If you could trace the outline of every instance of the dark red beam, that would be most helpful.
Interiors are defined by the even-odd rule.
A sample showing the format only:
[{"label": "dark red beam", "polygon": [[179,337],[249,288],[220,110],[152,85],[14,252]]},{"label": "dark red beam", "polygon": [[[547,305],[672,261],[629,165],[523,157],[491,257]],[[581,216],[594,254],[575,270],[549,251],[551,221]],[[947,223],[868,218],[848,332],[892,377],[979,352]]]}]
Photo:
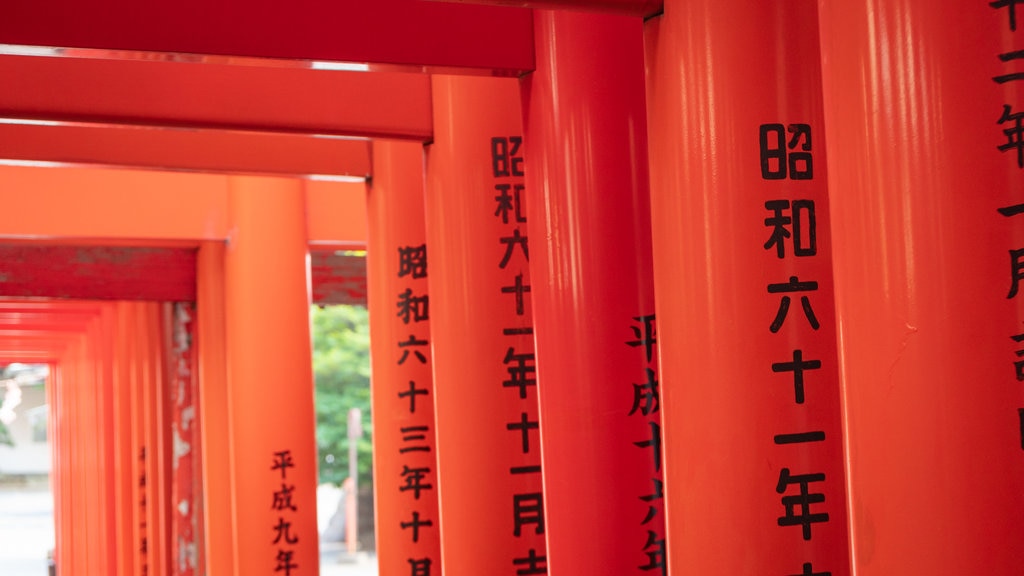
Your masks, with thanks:
[{"label": "dark red beam", "polygon": [[548,9],[566,9],[615,13],[634,16],[649,17],[662,12],[664,0],[434,0],[462,4],[471,4],[505,6],[513,6],[523,8]]},{"label": "dark red beam", "polygon": [[380,63],[417,66],[485,69],[511,74],[533,69],[532,21],[530,11],[498,7],[441,4],[414,0],[292,0],[285,2],[242,0],[177,0],[173,2],[151,2],[132,0],[6,0],[0,13],[0,43],[27,45],[221,55],[268,58]]},{"label": "dark red beam", "polygon": [[77,299],[187,301],[195,300],[196,250],[191,248],[172,248],[39,246],[27,245],[0,245],[0,296],[71,298]]},{"label": "dark red beam", "polygon": [[300,134],[211,130],[188,130],[154,127],[98,124],[32,123],[27,124],[0,122],[0,159],[85,164],[125,167],[144,167],[224,173],[253,173],[287,175],[338,175],[364,177],[370,175],[369,141],[359,139],[323,138]]},{"label": "dark red beam", "polygon": [[366,305],[367,295],[366,270],[366,257],[360,253],[325,251],[312,251],[311,256],[312,294],[314,303],[319,305],[342,304],[353,304]]}]

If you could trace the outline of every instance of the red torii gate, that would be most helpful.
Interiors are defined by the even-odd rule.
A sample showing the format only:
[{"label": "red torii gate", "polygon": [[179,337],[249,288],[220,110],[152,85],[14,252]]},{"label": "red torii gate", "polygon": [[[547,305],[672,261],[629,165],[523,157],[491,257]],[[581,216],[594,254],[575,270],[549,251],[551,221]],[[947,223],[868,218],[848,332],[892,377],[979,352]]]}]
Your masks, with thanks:
[{"label": "red torii gate", "polygon": [[[482,278],[450,264],[492,241],[504,271],[503,247],[527,232],[515,199],[511,228],[486,228],[470,239],[443,212],[458,209],[438,188],[516,190],[515,172],[501,172],[520,134],[490,116],[469,82],[435,85],[417,72],[524,77],[533,242],[532,293],[539,314],[530,326],[445,321],[449,327],[537,332],[535,366],[526,367],[523,339],[497,364],[521,363],[508,382],[539,388],[544,434],[531,438],[535,415],[524,403],[521,422],[495,422],[513,439],[544,444],[545,459],[514,464],[512,474],[542,474],[549,493],[605,502],[600,481],[621,480],[621,464],[599,451],[558,459],[580,426],[608,426],[591,419],[621,384],[630,415],[621,435],[664,459],[667,475],[628,499],[667,500],[668,538],[644,517],[638,545],[591,548],[585,529],[608,529],[596,515],[563,541],[569,517],[589,514],[562,499],[542,511],[540,495],[516,491],[501,517],[479,528],[547,535],[548,551],[501,560],[509,574],[578,569],[586,562],[664,570],[666,549],[673,571],[712,571],[830,574],[912,571],[961,575],[982,558],[999,572],[1020,571],[1020,513],[1019,392],[1007,385],[988,392],[982,403],[964,380],[1006,382],[1006,341],[1019,341],[1020,235],[999,218],[1017,213],[1011,192],[1021,184],[985,131],[1018,96],[999,62],[1014,38],[1013,3],[959,4],[954,26],[932,2],[849,0],[782,8],[761,3],[601,1],[515,3],[536,8],[592,8],[612,16],[396,0],[368,3],[299,1],[286,7],[192,0],[165,7],[117,0],[100,5],[63,0],[5,6],[0,31],[2,75],[16,79],[0,98],[0,156],[13,161],[100,164],[109,168],[11,166],[0,169],[7,219],[0,227],[5,259],[21,258],[21,273],[36,274],[12,295],[119,296],[86,292],[31,259],[88,260],[66,248],[121,249],[120,265],[195,272],[208,517],[206,563],[212,573],[273,573],[258,556],[281,518],[299,527],[303,542],[275,561],[285,572],[314,563],[307,516],[246,510],[296,482],[296,502],[309,506],[309,430],[271,436],[258,426],[285,408],[298,423],[311,418],[307,401],[276,398],[252,366],[289,371],[308,362],[308,334],[300,323],[305,253],[318,247],[362,249],[367,235],[334,218],[364,213],[364,185],[267,176],[375,176],[376,137],[430,143],[430,162],[455,169],[432,173],[430,238],[449,247],[427,288],[470,310],[481,310],[477,294],[462,301],[450,291]],[[55,361],[62,379],[101,380],[98,359],[123,350],[145,391],[160,384],[149,365],[159,353],[158,308],[91,304],[77,313],[46,303],[53,317],[18,328],[19,310],[3,340],[11,358]],[[764,207],[779,206],[790,189],[793,221],[819,206],[820,250],[799,246],[825,272],[835,270],[835,318],[802,305],[813,332],[789,332],[800,310],[781,311],[768,340],[742,361],[723,353],[750,344],[740,326],[778,305],[780,291],[804,289],[796,275],[819,272],[791,259],[762,260]],[[654,221],[653,278],[621,291],[646,265],[643,247],[636,263],[601,266],[587,249],[612,231],[640,230],[620,243],[643,244],[648,164]],[[114,541],[99,537],[60,552],[65,567],[138,571],[137,559],[115,545],[137,536],[121,517]],[[839,385],[823,375],[810,412],[773,392],[745,393],[749,375],[838,374]],[[598,59],[624,80],[644,63],[602,51],[602,41],[639,42],[642,21],[647,63],[647,111],[634,109],[636,81],[611,82],[586,72]],[[85,464],[97,453],[69,441],[67,432],[115,435],[106,422],[80,419],[58,436],[58,470]],[[477,151],[458,130],[441,133],[471,113],[479,133],[506,142],[490,150],[492,166],[458,165]],[[658,354],[618,372],[624,361],[594,369],[626,345],[653,346],[652,288],[657,288]],[[60,415],[95,414],[119,395],[87,397],[58,382]],[[83,499],[131,480],[83,474],[61,493]],[[829,251],[822,137],[826,127],[835,176],[830,182],[836,243]],[[450,366],[464,340],[452,330],[429,337],[440,365]],[[619,176],[632,201],[613,208],[585,198]],[[652,390],[663,379],[664,452],[653,406],[629,386]],[[628,298],[637,315],[590,324],[595,310]],[[958,190],[984,179],[985,209],[963,210]],[[966,133],[971,136],[937,151],[907,134]],[[93,501],[83,508],[57,505],[85,516],[75,531],[108,528]],[[1011,257],[1010,297],[975,294],[977,285],[1004,284],[1006,247]],[[480,573],[501,573],[485,552],[457,558]],[[455,415],[474,408],[452,400],[452,389],[437,388],[435,402]],[[587,387],[571,389],[543,374],[588,374]],[[981,280],[966,286],[944,272],[943,258]],[[413,248],[410,237],[385,237],[382,254]],[[595,165],[598,153],[619,146],[621,165]],[[442,368],[433,372],[437,383],[473,380]],[[968,158],[971,174],[932,174]],[[151,420],[131,438],[161,442]],[[768,349],[782,343],[795,349],[789,365]],[[393,294],[384,291],[377,319],[393,314]],[[822,100],[814,26],[822,26]],[[224,173],[218,176],[127,170],[155,168]],[[556,94],[576,93],[590,119]],[[472,506],[448,495],[449,517]],[[412,574],[429,574],[429,564],[409,556]],[[816,309],[831,308],[825,276]],[[559,412],[582,397],[590,411]],[[127,413],[145,414],[152,391]],[[951,424],[945,416],[966,408],[970,416]],[[454,458],[453,445],[438,445],[439,458]],[[522,297],[524,272],[509,293]],[[771,62],[752,71],[751,54]],[[572,472],[595,483],[574,485]]]}]

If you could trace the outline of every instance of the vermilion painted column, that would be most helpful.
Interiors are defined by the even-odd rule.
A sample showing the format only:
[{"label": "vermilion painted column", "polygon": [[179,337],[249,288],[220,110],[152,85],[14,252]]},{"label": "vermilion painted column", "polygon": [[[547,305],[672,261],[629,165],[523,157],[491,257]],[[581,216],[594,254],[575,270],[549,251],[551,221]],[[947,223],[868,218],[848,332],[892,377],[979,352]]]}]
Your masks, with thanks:
[{"label": "vermilion painted column", "polygon": [[133,526],[136,505],[135,494],[135,479],[132,472],[135,455],[132,444],[132,397],[137,393],[132,376],[132,363],[129,352],[134,335],[130,329],[131,321],[128,302],[118,302],[114,305],[113,368],[113,421],[115,427],[113,453],[117,463],[114,470],[113,486],[115,497],[114,508],[116,515],[115,521],[117,541],[117,575],[133,574],[136,549],[135,532]]},{"label": "vermilion painted column", "polygon": [[234,558],[235,540],[232,522],[233,518],[231,436],[231,409],[227,386],[227,362],[226,353],[224,244],[220,242],[204,242],[198,247],[197,264],[196,342],[199,384],[198,388],[203,506],[203,545],[200,550],[206,574],[234,574]]},{"label": "vermilion painted column", "polygon": [[102,538],[103,525],[100,521],[99,458],[99,446],[103,443],[100,424],[97,418],[98,390],[99,383],[95,377],[92,341],[95,336],[94,327],[90,326],[88,330],[76,338],[74,358],[76,377],[76,402],[74,416],[80,462],[77,474],[81,491],[76,499],[75,508],[79,530],[74,533],[75,545],[82,547],[84,562],[82,568],[88,572],[103,571],[105,567],[102,561],[104,553]]},{"label": "vermilion painted column", "polygon": [[301,180],[238,176],[229,179],[229,206],[232,230],[225,256],[227,363],[231,418],[230,422],[234,481],[235,572],[255,576],[302,576],[319,572],[315,490],[317,475],[310,334],[305,221],[305,194]]},{"label": "vermilion painted column", "polygon": [[105,449],[109,436],[107,424],[103,419],[103,405],[109,397],[105,392],[105,384],[100,377],[102,359],[99,350],[103,335],[98,319],[93,318],[84,331],[76,337],[70,357],[75,369],[76,404],[73,419],[79,441],[77,455],[80,459],[76,475],[80,481],[81,490],[75,499],[74,510],[78,531],[72,534],[74,546],[82,548],[83,564],[77,565],[88,572],[109,573],[113,568],[109,563],[112,548],[108,536],[107,514],[111,509],[106,506],[105,486],[107,468]]},{"label": "vermilion painted column", "polygon": [[157,488],[158,500],[158,512],[157,523],[160,541],[160,573],[170,576],[172,572],[171,545],[173,531],[172,502],[172,428],[171,379],[171,352],[172,304],[168,302],[152,303],[151,318],[154,347],[152,351],[153,359],[151,366],[156,384],[155,393],[156,400],[154,429],[155,439],[159,446],[159,458],[156,462],[159,481]]},{"label": "vermilion painted column", "polygon": [[89,527],[88,490],[89,475],[87,471],[86,449],[83,444],[87,437],[83,422],[87,419],[82,396],[87,385],[82,376],[82,351],[84,336],[78,334],[71,341],[61,360],[64,384],[63,389],[67,442],[63,448],[68,451],[67,465],[63,470],[67,477],[67,498],[64,504],[66,523],[63,562],[74,570],[87,571],[95,568],[90,562],[88,553],[90,549],[88,538]]},{"label": "vermilion painted column", "polygon": [[134,474],[136,482],[136,533],[137,557],[136,573],[158,575],[166,574],[163,561],[164,555],[162,535],[161,492],[163,485],[159,463],[162,453],[158,435],[158,412],[160,405],[158,358],[160,343],[153,324],[159,321],[158,311],[154,309],[156,304],[138,302],[131,305],[132,332],[133,384],[137,392],[133,399],[133,429],[135,440]]},{"label": "vermilion painted column", "polygon": [[1019,520],[1024,510],[1024,333],[1024,296],[1019,294],[1024,250],[1024,73],[1024,7],[1010,1],[952,2],[847,0],[843,2],[820,2],[826,123],[833,211],[836,305],[841,321],[842,381],[846,414],[853,560],[858,576],[914,572],[942,576],[985,571],[1007,575],[1024,571],[1024,527]]},{"label": "vermilion painted column", "polygon": [[131,360],[131,373],[132,385],[135,391],[131,398],[132,428],[132,466],[134,502],[133,526],[135,547],[134,574],[150,574],[151,566],[150,542],[153,532],[149,526],[149,508],[153,505],[153,501],[148,461],[152,454],[152,448],[146,433],[148,420],[147,399],[148,382],[145,376],[145,353],[148,334],[140,317],[143,312],[142,303],[133,302],[128,309],[131,337],[128,353]]},{"label": "vermilion painted column", "polygon": [[153,576],[164,576],[169,574],[170,565],[169,550],[169,482],[168,449],[169,423],[167,418],[166,369],[166,351],[163,330],[163,304],[147,302],[141,303],[135,319],[140,356],[139,374],[142,393],[142,437],[145,448],[145,455],[142,464],[145,480],[145,507],[144,514],[146,547],[145,551],[149,574]]},{"label": "vermilion painted column", "polygon": [[73,514],[80,492],[79,484],[84,475],[77,473],[80,469],[81,463],[74,439],[78,432],[75,422],[74,387],[76,366],[72,358],[74,347],[72,342],[60,359],[56,372],[56,399],[58,407],[54,425],[56,431],[54,451],[58,454],[59,475],[58,482],[60,486],[57,500],[60,510],[54,517],[58,525],[56,547],[57,561],[66,566],[84,566],[81,546],[75,546],[72,534],[81,527],[75,524],[82,516]]},{"label": "vermilion painted column", "polygon": [[[368,299],[372,356],[372,410],[374,418],[374,473],[376,509],[376,541],[380,576],[441,573],[438,491],[433,395],[430,319],[396,314],[403,296],[428,297],[428,248],[425,231],[423,148],[418,142],[377,142],[373,144],[373,181],[368,190],[367,205],[369,230],[367,260]],[[415,516],[434,521],[432,528],[419,531],[418,539],[413,539],[409,529],[402,528]],[[410,389],[424,393],[412,399]]]},{"label": "vermilion painted column", "polygon": [[[117,465],[113,457],[112,382],[110,376],[111,318],[109,305],[102,305],[65,323],[56,321],[51,329],[53,334],[66,339],[53,383],[54,426],[54,450],[57,456],[54,482],[57,495],[57,561],[72,571],[115,573],[118,541],[116,532],[114,508],[114,471]],[[56,309],[50,313],[59,315],[60,311]]]},{"label": "vermilion painted column", "polygon": [[47,403],[50,407],[48,418],[47,436],[51,444],[51,491],[54,501],[55,544],[53,553],[55,562],[68,562],[67,533],[68,517],[65,508],[68,498],[67,487],[67,455],[65,435],[67,426],[63,394],[63,367],[58,363],[54,363],[49,366],[50,374],[46,384]]},{"label": "vermilion painted column", "polygon": [[[434,140],[427,150],[427,244],[430,248],[429,301],[412,292],[397,302],[397,312],[411,320],[430,317],[433,350],[438,459],[443,571],[446,576],[546,574],[541,463],[529,267],[529,253],[519,92],[515,79],[434,76]],[[412,517],[407,523],[409,534],[437,529],[438,518]],[[410,387],[407,402],[430,402],[424,392]]]},{"label": "vermilion painted column", "polygon": [[548,564],[551,574],[664,574],[666,569],[663,477],[661,471],[659,381],[652,271],[642,24],[640,18],[564,11],[536,11],[537,70],[525,79],[527,186],[532,237],[546,240],[533,245],[531,264],[542,437]]},{"label": "vermilion painted column", "polygon": [[663,16],[647,21],[648,102],[655,278],[661,364],[670,573],[845,575],[849,573],[845,492],[832,283],[816,9],[812,2],[720,2],[712,0],[668,0]]},{"label": "vermilion painted column", "polygon": [[106,303],[100,306],[90,331],[91,369],[95,376],[95,414],[97,431],[95,435],[97,452],[94,462],[98,481],[96,500],[98,511],[98,526],[101,536],[101,569],[110,574],[116,574],[119,559],[118,552],[122,546],[131,542],[118,540],[116,516],[116,500],[118,495],[115,491],[118,470],[131,462],[119,460],[115,451],[115,435],[120,431],[116,421],[113,372],[115,314],[113,303]]}]

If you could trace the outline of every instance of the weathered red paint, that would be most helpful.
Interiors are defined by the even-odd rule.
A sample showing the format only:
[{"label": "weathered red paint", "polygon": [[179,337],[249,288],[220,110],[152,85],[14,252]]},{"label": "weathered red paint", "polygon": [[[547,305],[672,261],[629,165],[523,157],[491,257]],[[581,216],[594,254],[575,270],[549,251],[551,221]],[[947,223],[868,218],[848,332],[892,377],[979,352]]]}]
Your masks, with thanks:
[{"label": "weathered red paint", "polygon": [[[41,297],[110,300],[144,300],[190,302],[196,300],[196,248],[112,246],[60,246],[23,244],[0,244],[0,297]],[[311,268],[313,300],[315,304],[366,304],[366,272],[365,253],[359,252],[312,251]]]},{"label": "weathered red paint", "polygon": [[58,297],[66,298],[191,301],[195,299],[195,248],[168,248],[45,246],[22,244],[18,245],[0,245],[0,294],[7,296]]},{"label": "weathered red paint", "polygon": [[170,502],[172,511],[170,541],[172,575],[177,576],[194,576],[200,570],[198,549],[202,542],[198,539],[198,515],[197,506],[201,500],[195,496],[201,493],[201,486],[197,485],[198,473],[196,450],[199,444],[197,407],[195,389],[197,383],[194,370],[195,362],[193,341],[195,334],[195,305],[177,302],[173,307],[172,336],[170,344],[170,405],[172,433],[171,446],[171,488]]},{"label": "weathered red paint", "polygon": [[366,254],[361,252],[327,251],[310,251],[313,303],[320,305],[341,304],[365,304],[367,300]]}]

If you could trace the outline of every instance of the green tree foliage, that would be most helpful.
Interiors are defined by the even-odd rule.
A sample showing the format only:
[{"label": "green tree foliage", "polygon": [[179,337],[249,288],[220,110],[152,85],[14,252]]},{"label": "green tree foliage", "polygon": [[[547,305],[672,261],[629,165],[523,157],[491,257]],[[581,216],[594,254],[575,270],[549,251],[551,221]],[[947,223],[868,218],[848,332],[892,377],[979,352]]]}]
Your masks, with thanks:
[{"label": "green tree foliage", "polygon": [[339,305],[312,309],[313,361],[316,390],[317,438],[319,453],[320,482],[341,483],[349,474],[349,444],[347,426],[348,410],[358,407],[362,412],[362,425],[364,434],[357,444],[360,480],[361,484],[370,478],[371,470],[372,446],[371,442],[372,432],[370,414],[370,355],[368,317],[366,307]]}]

